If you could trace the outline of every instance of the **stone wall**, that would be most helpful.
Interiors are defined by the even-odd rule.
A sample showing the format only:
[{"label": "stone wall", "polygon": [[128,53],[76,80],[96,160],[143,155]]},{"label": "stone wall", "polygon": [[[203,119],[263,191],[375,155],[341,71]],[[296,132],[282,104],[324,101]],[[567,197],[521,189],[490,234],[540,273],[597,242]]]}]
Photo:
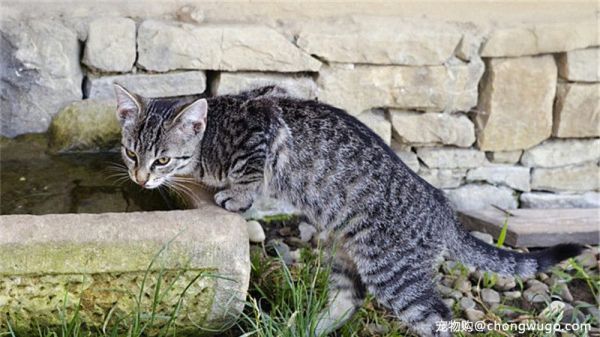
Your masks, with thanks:
[{"label": "stone wall", "polygon": [[186,6],[165,14],[151,17],[103,15],[51,18],[29,18],[12,13],[3,19],[1,41],[1,135],[8,137],[50,130],[55,151],[96,149],[114,144],[118,126],[111,118],[114,104],[111,84],[115,81],[146,96],[170,96],[196,94],[226,94],[269,83],[279,84],[300,97],[319,100],[342,108],[372,128],[416,172],[432,184],[443,189],[459,210],[495,206],[505,208],[600,207],[600,83],[598,17],[566,20],[537,18],[535,22],[512,22],[493,26],[459,20],[449,21],[419,17],[342,15],[295,20],[288,17],[262,22],[245,18],[210,20],[194,7]]}]

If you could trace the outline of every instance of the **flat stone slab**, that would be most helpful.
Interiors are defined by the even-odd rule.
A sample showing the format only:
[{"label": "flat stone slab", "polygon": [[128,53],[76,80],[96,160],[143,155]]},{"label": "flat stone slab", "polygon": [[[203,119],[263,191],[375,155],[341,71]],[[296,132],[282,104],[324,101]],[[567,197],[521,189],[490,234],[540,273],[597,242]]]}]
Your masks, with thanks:
[{"label": "flat stone slab", "polygon": [[[199,328],[218,329],[238,316],[243,307],[250,277],[249,244],[245,220],[240,216],[211,205],[200,205],[200,209],[180,211],[86,214],[10,215],[0,217],[0,317],[11,317],[11,327],[17,331],[36,331],[37,324],[43,327],[52,327],[60,324],[60,310],[72,314],[79,305],[79,316],[88,327],[101,327],[105,320],[122,318],[133,312],[141,312],[148,318],[152,310],[156,287],[160,281],[160,300],[154,311],[158,317],[148,331],[151,336],[168,323],[166,318],[179,306],[179,313],[173,323],[176,333],[198,335],[207,333]],[[4,318],[0,323],[0,331],[8,330]]]},{"label": "flat stone slab", "polygon": [[508,210],[509,214],[497,209],[492,209],[465,211],[459,213],[460,219],[467,229],[480,231],[489,233],[497,239],[508,215],[508,229],[505,244],[512,246],[525,247],[545,247],[562,243],[598,244],[600,235],[600,208],[590,208],[588,209],[514,209]]}]

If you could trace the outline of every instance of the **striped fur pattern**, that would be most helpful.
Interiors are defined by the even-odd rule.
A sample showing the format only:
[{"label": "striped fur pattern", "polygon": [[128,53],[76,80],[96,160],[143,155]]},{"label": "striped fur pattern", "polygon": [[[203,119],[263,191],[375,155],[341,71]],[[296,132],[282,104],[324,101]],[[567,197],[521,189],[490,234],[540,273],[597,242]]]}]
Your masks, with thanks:
[{"label": "striped fur pattern", "polygon": [[426,182],[409,169],[378,136],[356,119],[340,109],[314,101],[305,101],[283,95],[281,89],[267,87],[236,95],[207,98],[208,112],[206,128],[199,135],[190,131],[186,138],[171,132],[169,120],[189,103],[178,100],[138,98],[141,111],[135,114],[131,123],[124,122],[123,145],[139,151],[138,156],[155,158],[154,153],[162,151],[176,158],[190,158],[178,160],[172,173],[157,172],[167,182],[174,176],[185,174],[192,176],[195,180],[218,189],[214,197],[216,203],[231,211],[242,211],[250,207],[257,195],[263,193],[289,201],[299,209],[315,224],[331,233],[331,242],[339,242],[332,257],[331,291],[330,306],[322,315],[317,325],[317,334],[324,334],[340,326],[360,306],[366,290],[417,333],[423,336],[446,336],[450,334],[436,331],[436,321],[451,319],[451,314],[436,290],[436,267],[445,253],[466,263],[505,274],[531,275],[561,260],[579,254],[580,248],[574,245],[563,245],[536,254],[523,254],[495,248],[469,235],[462,227],[443,193]]}]

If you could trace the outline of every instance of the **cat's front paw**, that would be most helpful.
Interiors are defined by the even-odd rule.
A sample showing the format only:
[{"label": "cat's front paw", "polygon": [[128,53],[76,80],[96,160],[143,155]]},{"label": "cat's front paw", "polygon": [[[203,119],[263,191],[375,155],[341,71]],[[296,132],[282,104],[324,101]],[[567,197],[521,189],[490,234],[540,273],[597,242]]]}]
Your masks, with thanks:
[{"label": "cat's front paw", "polygon": [[233,193],[229,190],[222,190],[224,191],[217,192],[214,197],[216,204],[225,209],[232,212],[243,212],[250,208],[252,204],[251,201],[245,201],[241,198]]}]

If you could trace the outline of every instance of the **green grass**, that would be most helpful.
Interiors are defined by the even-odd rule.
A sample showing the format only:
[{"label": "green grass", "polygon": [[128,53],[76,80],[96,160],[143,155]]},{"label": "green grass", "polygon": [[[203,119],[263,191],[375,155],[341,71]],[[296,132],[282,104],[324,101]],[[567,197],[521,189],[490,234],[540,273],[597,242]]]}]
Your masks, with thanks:
[{"label": "green grass", "polygon": [[252,264],[253,282],[249,291],[249,298],[246,309],[238,325],[241,336],[271,337],[301,337],[313,334],[318,315],[325,308],[327,301],[327,279],[329,271],[321,263],[321,257],[306,250],[302,250],[300,263],[292,267],[286,266],[281,259],[273,259],[256,248],[252,253]]}]

